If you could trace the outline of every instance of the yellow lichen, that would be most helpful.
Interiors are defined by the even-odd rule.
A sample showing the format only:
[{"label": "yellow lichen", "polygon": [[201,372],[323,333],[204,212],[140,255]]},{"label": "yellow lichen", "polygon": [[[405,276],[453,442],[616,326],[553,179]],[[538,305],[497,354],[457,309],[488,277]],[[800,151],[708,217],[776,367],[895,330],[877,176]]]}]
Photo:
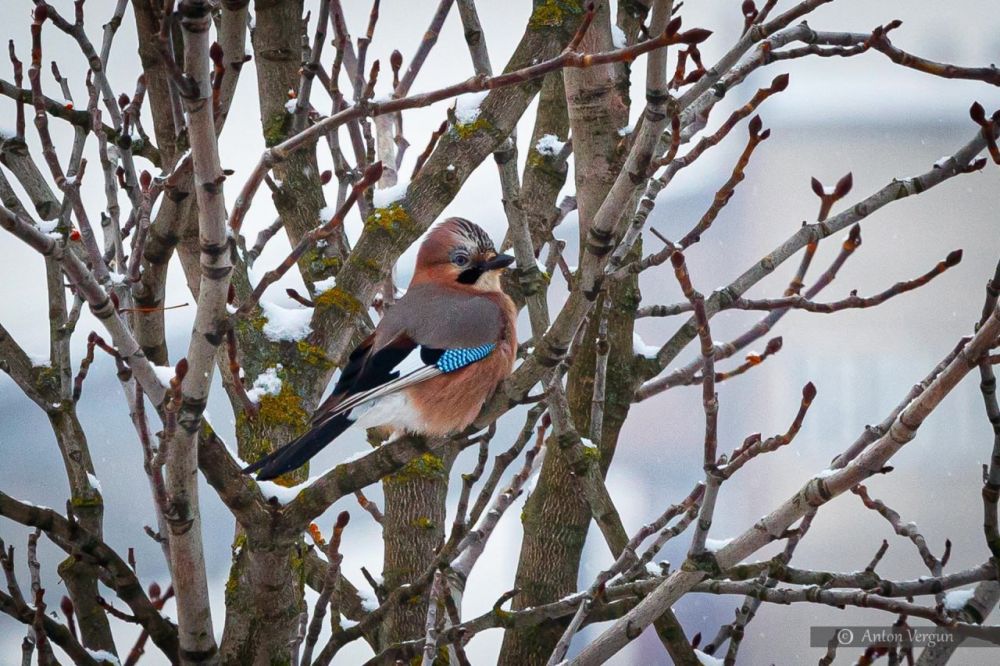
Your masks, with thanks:
[{"label": "yellow lichen", "polygon": [[95,491],[93,495],[89,497],[73,496],[71,499],[72,506],[76,508],[97,507],[103,507],[103,500],[100,494]]},{"label": "yellow lichen", "polygon": [[435,522],[428,517],[422,516],[415,519],[412,523],[413,526],[422,529],[429,530],[435,528]]},{"label": "yellow lichen", "polygon": [[285,139],[287,134],[287,124],[291,116],[285,113],[276,114],[267,119],[264,124],[263,131],[266,146],[270,147],[279,143]]},{"label": "yellow lichen", "polygon": [[442,459],[430,453],[424,453],[408,463],[396,473],[385,477],[385,483],[400,483],[417,479],[445,478],[446,474],[445,466]]},{"label": "yellow lichen", "polygon": [[321,249],[314,248],[305,254],[303,258],[304,263],[315,276],[334,275],[340,270],[342,262],[340,258],[325,256]]},{"label": "yellow lichen", "polygon": [[549,27],[559,26],[563,19],[563,12],[556,1],[551,0],[536,7],[529,20],[529,24],[532,28]]},{"label": "yellow lichen", "polygon": [[377,228],[391,234],[397,233],[401,230],[405,230],[413,227],[413,221],[406,209],[399,203],[397,202],[385,207],[374,209],[366,220],[366,229]]},{"label": "yellow lichen", "polygon": [[59,371],[48,364],[44,366],[39,366],[34,368],[35,372],[35,386],[41,393],[58,393],[60,385]]},{"label": "yellow lichen", "polygon": [[260,398],[257,421],[268,426],[279,425],[286,425],[298,430],[304,429],[309,417],[301,405],[302,400],[294,391],[288,382],[284,382],[280,392],[276,395],[265,394]]},{"label": "yellow lichen", "polygon": [[333,287],[319,295],[314,301],[317,307],[323,307],[339,309],[349,314],[358,314],[364,311],[364,308],[358,300],[340,287]]},{"label": "yellow lichen", "polygon": [[551,28],[557,28],[562,26],[566,20],[566,14],[580,14],[583,10],[580,2],[572,0],[547,0],[536,5],[529,20],[529,26],[534,29]]},{"label": "yellow lichen", "polygon": [[595,446],[583,446],[583,454],[584,458],[594,464],[599,464],[601,459],[601,451]]},{"label": "yellow lichen", "polygon": [[320,347],[311,344],[304,340],[299,340],[296,345],[301,359],[304,363],[317,368],[326,369],[330,368],[333,364],[328,357],[325,351]]},{"label": "yellow lichen", "polygon": [[487,130],[491,128],[491,124],[484,118],[480,116],[473,121],[468,123],[454,125],[453,128],[460,139],[465,139],[477,132],[481,130]]}]

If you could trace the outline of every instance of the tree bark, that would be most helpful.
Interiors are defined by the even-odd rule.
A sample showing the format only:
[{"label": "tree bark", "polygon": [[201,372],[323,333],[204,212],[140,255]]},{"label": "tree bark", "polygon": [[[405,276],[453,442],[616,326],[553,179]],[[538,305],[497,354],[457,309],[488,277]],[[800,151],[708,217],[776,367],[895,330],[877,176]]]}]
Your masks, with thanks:
[{"label": "tree bark", "polygon": [[[592,512],[584,498],[566,455],[551,439],[536,488],[527,501],[523,516],[524,534],[515,585],[520,591],[512,605],[517,610],[554,601],[577,589],[578,570]],[[572,133],[582,253],[591,221],[621,169],[627,154],[618,130],[628,123],[628,110],[622,98],[622,79],[611,65],[563,72],[569,120]],[[638,299],[637,287],[627,282],[614,286],[608,297],[616,304],[609,316],[608,403],[601,440],[598,444],[602,475],[608,468],[631,395],[622,389],[621,380],[631,385],[630,370],[633,360],[632,326]],[[567,380],[568,398],[574,423],[579,433],[589,432],[598,318],[594,316],[574,353]],[[505,635],[499,663],[509,665],[546,664],[564,628],[561,622],[550,622],[525,631],[508,631]],[[609,6],[600,2],[594,20],[581,44],[581,50],[591,52],[612,49]],[[592,312],[601,312],[600,300]]]},{"label": "tree bark", "polygon": [[[422,574],[432,562],[436,551],[443,544],[446,524],[446,501],[449,475],[458,450],[454,445],[445,444],[419,456],[397,472],[383,479],[385,506],[383,528],[384,552],[383,580],[387,589],[394,589],[400,585],[412,582]],[[428,603],[429,588],[420,597],[396,605],[386,614],[379,643],[383,649],[395,643],[420,637],[424,634]]]}]

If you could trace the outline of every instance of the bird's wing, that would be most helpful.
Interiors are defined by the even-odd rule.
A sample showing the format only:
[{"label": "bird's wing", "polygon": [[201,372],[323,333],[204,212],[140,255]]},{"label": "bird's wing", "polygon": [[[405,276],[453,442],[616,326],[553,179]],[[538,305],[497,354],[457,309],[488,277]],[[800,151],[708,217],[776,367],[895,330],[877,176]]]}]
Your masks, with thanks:
[{"label": "bird's wing", "polygon": [[[488,299],[472,297],[443,298],[416,288],[391,308],[374,333],[352,352],[332,393],[316,411],[313,417],[314,426],[321,424],[360,405],[399,391],[439,375],[455,371],[485,358],[495,349],[502,320],[499,308]],[[414,360],[417,368],[404,373],[403,366],[412,365]]]}]

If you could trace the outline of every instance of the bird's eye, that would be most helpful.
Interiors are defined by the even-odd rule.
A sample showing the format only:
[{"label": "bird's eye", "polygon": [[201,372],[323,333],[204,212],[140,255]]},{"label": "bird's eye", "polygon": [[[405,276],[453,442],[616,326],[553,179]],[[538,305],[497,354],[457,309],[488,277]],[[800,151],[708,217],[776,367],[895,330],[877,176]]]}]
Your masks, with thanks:
[{"label": "bird's eye", "polygon": [[456,266],[462,267],[466,266],[469,262],[469,258],[464,255],[458,255],[454,257],[453,262]]}]

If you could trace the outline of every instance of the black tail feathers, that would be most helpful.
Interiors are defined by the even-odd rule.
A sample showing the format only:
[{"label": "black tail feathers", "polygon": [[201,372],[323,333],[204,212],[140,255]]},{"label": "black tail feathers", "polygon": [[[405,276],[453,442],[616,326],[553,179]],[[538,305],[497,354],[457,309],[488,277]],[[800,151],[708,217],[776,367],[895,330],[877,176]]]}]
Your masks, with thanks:
[{"label": "black tail feathers", "polygon": [[303,465],[355,422],[345,414],[340,414],[322,423],[288,444],[245,468],[242,472],[249,474],[257,472],[257,480],[270,480]]}]

